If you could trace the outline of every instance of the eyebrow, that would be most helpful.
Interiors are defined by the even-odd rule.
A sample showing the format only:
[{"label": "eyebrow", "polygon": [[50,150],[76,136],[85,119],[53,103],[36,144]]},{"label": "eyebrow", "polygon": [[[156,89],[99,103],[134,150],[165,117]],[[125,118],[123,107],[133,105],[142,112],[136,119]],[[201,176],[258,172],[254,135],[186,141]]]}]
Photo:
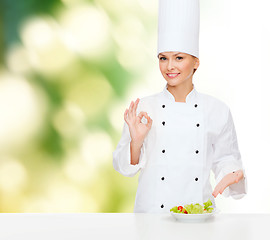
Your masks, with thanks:
[{"label": "eyebrow", "polygon": [[[184,54],[180,52],[177,53],[172,56],[175,56],[179,54]],[[158,55],[167,56],[161,53]]]}]

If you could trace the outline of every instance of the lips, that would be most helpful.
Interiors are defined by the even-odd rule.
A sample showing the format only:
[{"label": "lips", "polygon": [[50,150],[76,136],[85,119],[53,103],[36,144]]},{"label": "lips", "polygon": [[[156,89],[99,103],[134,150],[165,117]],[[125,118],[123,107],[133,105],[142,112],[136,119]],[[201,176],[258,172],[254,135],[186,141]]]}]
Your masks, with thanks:
[{"label": "lips", "polygon": [[180,73],[167,73],[167,75],[169,78],[173,78],[177,77]]}]

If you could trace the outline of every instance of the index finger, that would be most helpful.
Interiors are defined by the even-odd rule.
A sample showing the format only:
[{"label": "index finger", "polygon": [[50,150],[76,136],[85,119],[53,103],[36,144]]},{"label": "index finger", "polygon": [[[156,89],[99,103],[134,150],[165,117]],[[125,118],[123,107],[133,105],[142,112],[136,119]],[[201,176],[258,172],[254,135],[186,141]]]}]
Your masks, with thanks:
[{"label": "index finger", "polygon": [[139,102],[139,100],[141,99],[137,98],[134,104],[133,111],[134,114],[136,115],[137,106]]}]

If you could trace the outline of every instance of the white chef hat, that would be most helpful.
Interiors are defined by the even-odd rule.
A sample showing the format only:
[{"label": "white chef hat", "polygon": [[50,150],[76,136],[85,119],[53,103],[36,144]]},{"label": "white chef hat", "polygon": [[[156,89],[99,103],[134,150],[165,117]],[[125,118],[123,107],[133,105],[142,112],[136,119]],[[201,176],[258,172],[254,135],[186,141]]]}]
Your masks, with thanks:
[{"label": "white chef hat", "polygon": [[200,13],[199,0],[159,0],[158,32],[158,50],[157,55],[162,52],[173,51],[177,51],[189,54],[199,58],[199,35]]}]

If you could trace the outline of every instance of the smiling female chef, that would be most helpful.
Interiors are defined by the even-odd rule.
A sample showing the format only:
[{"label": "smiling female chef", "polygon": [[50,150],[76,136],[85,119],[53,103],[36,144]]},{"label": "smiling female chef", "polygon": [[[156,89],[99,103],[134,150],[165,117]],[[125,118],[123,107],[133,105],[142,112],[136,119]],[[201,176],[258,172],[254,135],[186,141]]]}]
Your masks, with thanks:
[{"label": "smiling female chef", "polygon": [[[206,202],[210,198],[215,206],[214,199],[220,192],[225,196],[231,196],[236,199],[243,197],[246,193],[246,179],[237,142],[236,134],[231,113],[227,105],[216,98],[197,92],[192,81],[193,75],[199,65],[199,0],[159,0],[158,40],[158,54],[160,71],[167,82],[162,92],[132,102],[124,114],[124,124],[122,136],[113,154],[113,165],[116,170],[125,176],[133,177],[140,169],[134,212],[142,212],[157,213],[168,212],[172,206]],[[217,184],[213,192],[209,179],[211,170],[214,172]]]}]

